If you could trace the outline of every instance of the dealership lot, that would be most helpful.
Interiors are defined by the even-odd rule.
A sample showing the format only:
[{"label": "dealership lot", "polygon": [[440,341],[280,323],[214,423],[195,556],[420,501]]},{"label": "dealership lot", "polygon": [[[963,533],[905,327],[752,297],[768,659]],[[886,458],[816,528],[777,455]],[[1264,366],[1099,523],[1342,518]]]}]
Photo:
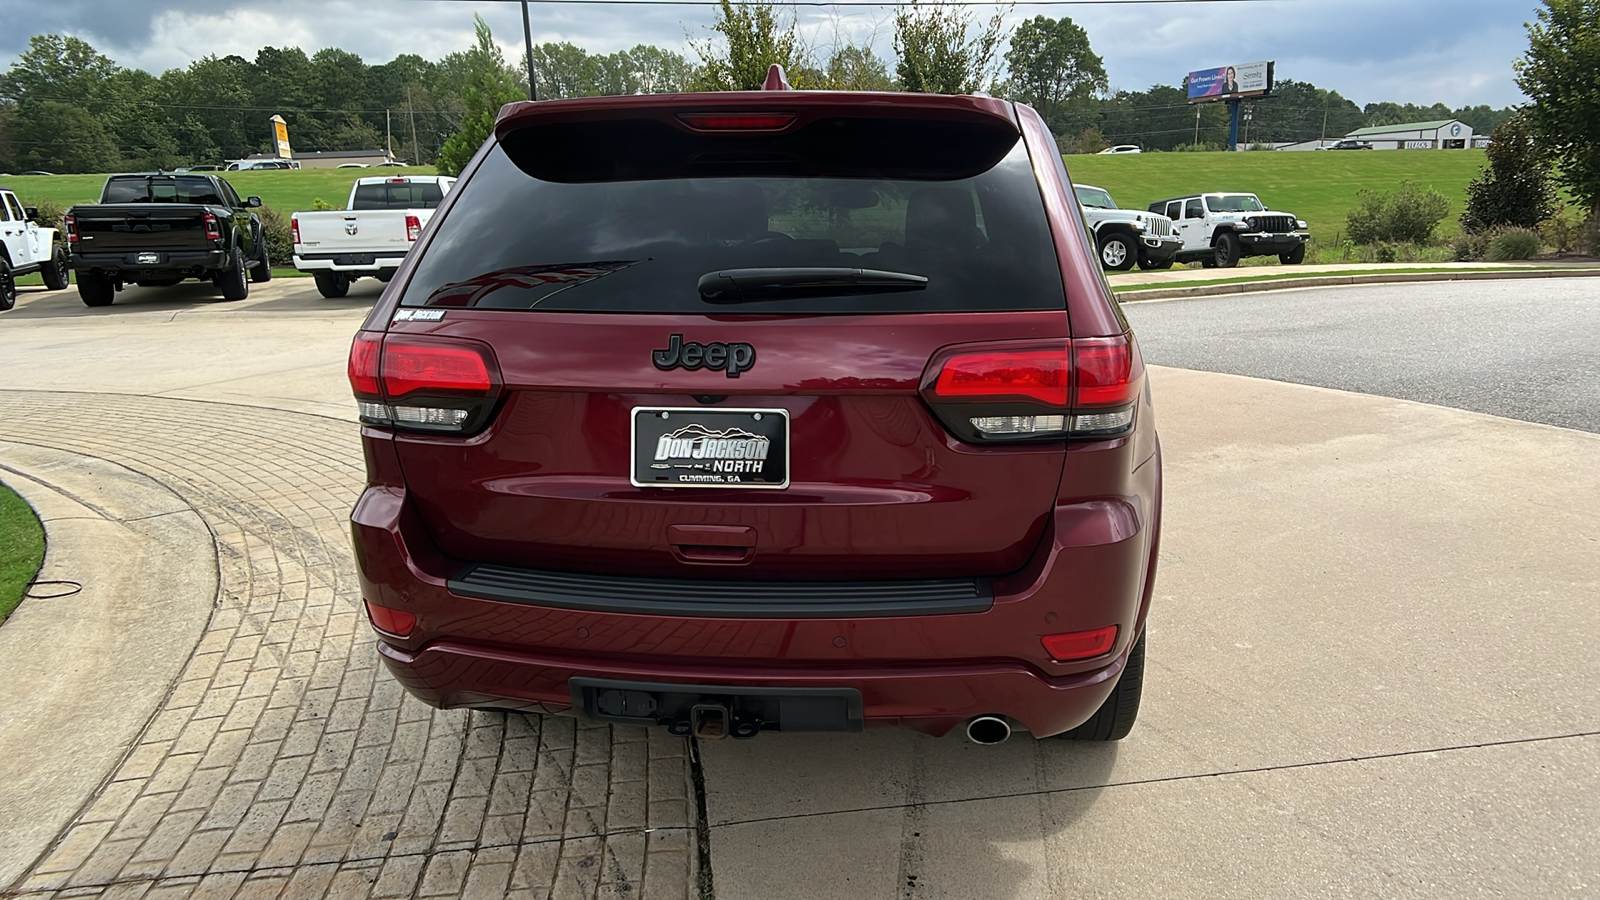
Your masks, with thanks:
[{"label": "dealership lot", "polygon": [[[1589,281],[1549,281],[1313,290],[1127,306],[1151,363],[1170,488],[1143,714],[1130,739],[1112,747],[1016,738],[992,748],[894,730],[701,744],[710,874],[719,897],[1394,896],[1584,895],[1600,886],[1600,789],[1599,634],[1600,438],[1593,434],[1594,303]],[[393,896],[518,891],[534,896],[696,896],[695,766],[684,742],[659,733],[481,713],[431,711],[404,698],[376,664],[358,607],[344,517],[362,479],[343,356],[380,285],[360,281],[345,300],[322,300],[307,279],[259,285],[245,303],[213,302],[209,286],[122,294],[113,308],[86,310],[73,294],[29,291],[0,324],[7,376],[0,407],[0,462],[48,483],[69,484],[73,457],[90,457],[164,491],[208,530],[217,586],[216,603],[184,612],[199,641],[176,681],[143,698],[150,724],[105,737],[115,748],[54,813],[66,839],[3,870],[22,890],[181,894],[205,891]],[[1512,322],[1489,318],[1530,285],[1540,293]],[[102,479],[85,477],[69,493],[84,500]]]}]

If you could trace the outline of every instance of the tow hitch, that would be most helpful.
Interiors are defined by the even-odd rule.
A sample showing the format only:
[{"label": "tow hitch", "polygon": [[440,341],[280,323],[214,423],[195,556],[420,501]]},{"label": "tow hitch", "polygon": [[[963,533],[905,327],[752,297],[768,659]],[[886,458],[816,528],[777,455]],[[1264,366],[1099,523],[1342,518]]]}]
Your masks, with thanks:
[{"label": "tow hitch", "polygon": [[729,714],[726,707],[716,704],[700,704],[693,707],[691,714],[691,729],[696,738],[711,740],[721,740],[729,735]]},{"label": "tow hitch", "polygon": [[792,732],[807,731],[861,731],[863,723],[861,694],[853,688],[751,688],[716,685],[628,682],[580,677],[569,678],[574,710],[594,719],[627,724],[663,726],[672,734],[709,740],[753,738],[764,731]]}]

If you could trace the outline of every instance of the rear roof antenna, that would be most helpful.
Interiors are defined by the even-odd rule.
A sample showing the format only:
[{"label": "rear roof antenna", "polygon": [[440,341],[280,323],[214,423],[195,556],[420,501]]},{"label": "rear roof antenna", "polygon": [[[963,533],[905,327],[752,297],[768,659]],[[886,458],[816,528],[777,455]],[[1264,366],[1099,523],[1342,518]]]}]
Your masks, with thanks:
[{"label": "rear roof antenna", "polygon": [[766,91],[784,91],[793,90],[787,78],[783,67],[779,64],[771,64],[762,88]]}]

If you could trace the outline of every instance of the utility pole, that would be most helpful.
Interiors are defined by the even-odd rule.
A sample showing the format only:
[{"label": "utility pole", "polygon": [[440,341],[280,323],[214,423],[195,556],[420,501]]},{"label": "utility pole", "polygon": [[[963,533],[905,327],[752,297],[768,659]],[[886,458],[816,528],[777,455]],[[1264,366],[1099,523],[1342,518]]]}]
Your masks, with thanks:
[{"label": "utility pole", "polygon": [[386,154],[389,160],[393,161],[392,142],[392,134],[390,116],[391,110],[386,108],[385,112],[386,128]]},{"label": "utility pole", "polygon": [[531,33],[531,27],[528,0],[522,0],[522,13],[525,35],[526,57],[530,100],[538,100],[533,61],[533,49]]},{"label": "utility pole", "polygon": [[1195,106],[1196,113],[1195,118],[1195,127],[1194,146],[1198,147],[1199,143],[1199,139],[1201,111],[1201,105],[1197,104]]},{"label": "utility pole", "polygon": [[1322,125],[1321,139],[1319,141],[1319,145],[1325,144],[1326,138],[1327,116],[1327,110],[1325,107]]},{"label": "utility pole", "polygon": [[420,152],[418,146],[414,112],[414,105],[412,101],[411,88],[410,83],[407,86],[407,95],[408,115],[410,123],[413,147],[413,155],[412,164],[415,165],[421,164]]}]

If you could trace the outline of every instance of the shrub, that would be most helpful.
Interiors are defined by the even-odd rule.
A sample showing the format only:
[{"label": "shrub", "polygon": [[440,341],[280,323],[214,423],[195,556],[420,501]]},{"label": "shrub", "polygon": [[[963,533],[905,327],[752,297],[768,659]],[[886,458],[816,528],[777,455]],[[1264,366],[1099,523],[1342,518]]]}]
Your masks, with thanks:
[{"label": "shrub", "polygon": [[313,201],[312,207],[314,211],[327,211],[339,209],[340,208],[324,200],[320,197],[316,197]]},{"label": "shrub", "polygon": [[1537,232],[1523,228],[1506,228],[1494,234],[1489,240],[1484,256],[1488,261],[1526,260],[1536,255],[1541,248],[1541,240]]},{"label": "shrub", "polygon": [[1359,244],[1371,244],[1379,242],[1424,243],[1428,241],[1437,225],[1449,213],[1449,202],[1440,192],[1411,181],[1403,181],[1393,192],[1366,190],[1358,191],[1358,206],[1347,215],[1347,228],[1351,240]]},{"label": "shrub", "polygon": [[1488,246],[1489,234],[1482,232],[1464,232],[1457,235],[1451,242],[1451,248],[1452,256],[1455,261],[1475,261],[1483,259]]},{"label": "shrub", "polygon": [[39,225],[60,230],[64,229],[63,219],[67,208],[56,202],[46,199],[33,201],[21,200],[24,207],[37,207],[39,215]]},{"label": "shrub", "polygon": [[274,267],[288,266],[292,264],[293,247],[291,227],[288,219],[269,207],[263,206],[257,210],[271,259]]},{"label": "shrub", "polygon": [[1505,226],[1532,228],[1551,214],[1552,191],[1549,184],[1549,167],[1546,155],[1536,142],[1536,137],[1526,111],[1518,111],[1493,131],[1491,143],[1487,150],[1488,167],[1481,171],[1468,186],[1465,209],[1460,218],[1463,230],[1478,231]]},{"label": "shrub", "polygon": [[1582,246],[1587,224],[1580,211],[1573,210],[1563,202],[1550,216],[1538,225],[1538,232],[1544,243],[1560,254],[1572,253]]}]

